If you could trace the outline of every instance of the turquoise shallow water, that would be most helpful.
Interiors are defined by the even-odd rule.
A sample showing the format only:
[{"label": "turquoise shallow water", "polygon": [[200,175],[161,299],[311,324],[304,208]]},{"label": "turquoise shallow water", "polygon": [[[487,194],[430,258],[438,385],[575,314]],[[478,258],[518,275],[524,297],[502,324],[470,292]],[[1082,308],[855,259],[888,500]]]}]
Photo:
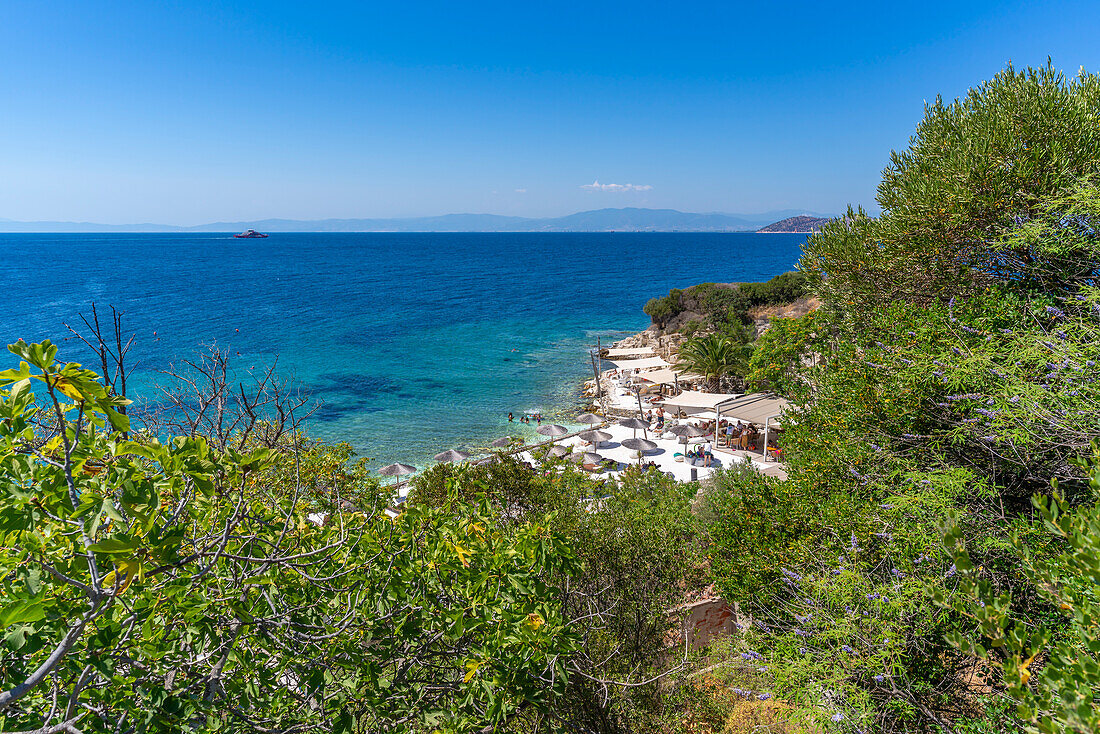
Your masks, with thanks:
[{"label": "turquoise shallow water", "polygon": [[[354,234],[275,233],[267,240],[237,240],[218,234],[2,235],[0,340],[63,340],[66,329],[93,301],[124,310],[124,327],[136,333],[134,397],[141,398],[158,371],[213,341],[239,355],[237,364],[246,367],[278,360],[278,367],[324,404],[309,421],[309,433],[322,439],[350,441],[359,453],[383,463],[398,460],[424,467],[432,454],[450,447],[477,447],[498,436],[535,428],[507,423],[507,413],[540,408],[546,416],[560,415],[578,405],[580,382],[592,373],[584,350],[600,335],[606,340],[645,328],[650,321],[640,310],[649,298],[700,282],[765,280],[796,265],[804,235],[634,233],[552,234]],[[87,362],[78,343],[66,342],[61,356]]]}]

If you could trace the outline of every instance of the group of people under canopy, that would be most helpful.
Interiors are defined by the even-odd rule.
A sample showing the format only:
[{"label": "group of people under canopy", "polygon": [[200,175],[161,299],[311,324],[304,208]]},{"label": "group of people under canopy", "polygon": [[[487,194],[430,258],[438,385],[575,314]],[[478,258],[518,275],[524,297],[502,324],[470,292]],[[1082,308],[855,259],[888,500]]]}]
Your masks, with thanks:
[{"label": "group of people under canopy", "polygon": [[724,445],[733,448],[739,448],[743,450],[755,450],[757,443],[761,436],[761,432],[754,424],[743,422],[739,420],[734,421],[721,420],[719,424],[719,445]]}]

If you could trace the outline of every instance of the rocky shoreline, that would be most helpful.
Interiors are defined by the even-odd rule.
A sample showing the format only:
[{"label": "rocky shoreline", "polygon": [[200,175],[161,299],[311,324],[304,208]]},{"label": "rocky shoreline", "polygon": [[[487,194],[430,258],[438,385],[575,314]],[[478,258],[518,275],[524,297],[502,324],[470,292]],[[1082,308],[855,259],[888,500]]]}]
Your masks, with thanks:
[{"label": "rocky shoreline", "polygon": [[[610,349],[626,349],[648,347],[652,348],[655,354],[670,363],[674,362],[680,347],[687,338],[683,333],[664,333],[655,323],[645,330],[625,337],[604,348],[604,353]],[[606,412],[610,415],[623,413],[622,417],[633,416],[637,411],[624,412],[605,408],[595,403],[599,393],[595,378],[584,381],[582,392],[588,402],[587,410]],[[611,385],[605,382],[603,392],[613,389]]]}]

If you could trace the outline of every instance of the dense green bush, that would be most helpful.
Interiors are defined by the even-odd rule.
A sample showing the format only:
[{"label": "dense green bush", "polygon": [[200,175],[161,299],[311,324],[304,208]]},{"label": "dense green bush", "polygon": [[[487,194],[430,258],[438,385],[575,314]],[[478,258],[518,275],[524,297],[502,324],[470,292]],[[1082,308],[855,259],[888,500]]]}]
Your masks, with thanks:
[{"label": "dense green bush", "polygon": [[700,320],[691,319],[680,328],[680,333],[688,337],[692,337],[704,327],[704,325]]},{"label": "dense green bush", "polygon": [[748,366],[747,381],[758,389],[768,389],[783,396],[793,396],[805,388],[805,367],[812,364],[822,352],[825,333],[820,316],[814,311],[801,317],[793,318],[773,318],[767,330],[755,341]]},{"label": "dense green bush", "polygon": [[853,316],[899,300],[922,303],[980,292],[993,283],[1031,279],[1029,251],[1026,242],[1004,235],[1018,230],[1047,204],[1100,174],[1100,76],[1083,73],[1070,81],[1050,66],[1018,72],[1011,67],[971,90],[966,97],[946,105],[938,98],[927,110],[905,150],[893,153],[877,192],[883,215],[873,220],[858,212],[832,222],[808,240],[800,268],[818,279],[816,290],[834,308],[850,310]]},{"label": "dense green bush", "polygon": [[[1034,577],[1025,576],[1008,532],[1015,531],[1020,547],[1039,555],[1048,545],[1032,522],[1032,496],[1048,492],[1053,479],[1070,504],[1093,501],[1089,480],[1076,461],[1100,435],[1100,389],[1094,377],[1100,358],[1100,193],[1090,178],[1100,162],[1100,80],[1088,74],[1068,83],[1050,69],[1018,73],[1010,69],[957,103],[931,105],[908,150],[895,155],[879,189],[882,216],[839,219],[809,239],[801,265],[823,307],[810,317],[779,323],[753,354],[753,377],[781,388],[793,402],[783,438],[790,479],[784,483],[744,476],[720,477],[711,498],[713,570],[721,589],[759,621],[750,637],[778,695],[833,729],[920,731],[993,716],[989,701],[1005,682],[969,687],[978,661],[945,641],[973,624],[951,601],[959,571],[937,541],[939,525],[952,516],[958,536],[991,589],[1012,594],[1019,619],[1050,620],[1051,601]],[[941,594],[951,611],[927,604],[927,590]]]},{"label": "dense green bush", "polygon": [[678,289],[672,289],[667,296],[651,298],[643,308],[644,313],[650,316],[654,323],[662,326],[666,324],[673,318],[683,311],[681,300],[682,291]]},{"label": "dense green bush", "polygon": [[562,695],[556,698],[552,717],[534,709],[521,718],[531,729],[627,732],[646,730],[664,716],[663,690],[657,677],[675,665],[666,646],[673,621],[665,611],[677,604],[688,590],[706,585],[703,563],[704,542],[690,507],[698,485],[679,483],[658,472],[626,471],[620,484],[596,479],[564,462],[552,461],[535,473],[506,458],[502,463],[476,466],[441,465],[414,479],[410,502],[414,505],[444,505],[453,497],[487,497],[503,522],[535,518],[568,541],[578,569],[559,599],[566,626],[580,634],[580,646],[569,662],[572,674]]},{"label": "dense green bush", "polygon": [[468,502],[477,502],[484,496],[493,507],[513,517],[533,517],[547,512],[555,499],[547,494],[553,491],[550,483],[513,456],[501,456],[493,461],[474,464],[436,464],[415,477],[410,483],[409,504],[442,507],[453,501],[456,496]]},{"label": "dense green bush", "polygon": [[[1018,716],[1043,734],[1085,734],[1100,730],[1100,706],[1096,701],[1100,688],[1100,602],[1095,591],[1100,585],[1100,506],[1094,502],[1074,509],[1062,495],[1050,497],[1037,496],[1032,499],[1041,521],[1040,543],[1018,532],[1011,535],[1011,544],[1025,575],[1052,611],[1043,618],[1029,613],[1031,605],[996,585],[996,580],[973,558],[955,517],[948,518],[943,527],[944,545],[952,560],[959,587],[953,596],[934,586],[932,592],[935,602],[970,622],[975,629],[954,631],[948,638],[953,645],[1001,672],[1011,701],[1016,703]],[[1100,494],[1100,448],[1095,447],[1087,461],[1093,498]]]},{"label": "dense green bush", "polygon": [[748,312],[755,307],[790,303],[806,293],[807,275],[799,272],[787,272],[762,283],[744,283],[733,286],[722,287],[713,283],[702,283],[683,290],[673,288],[667,296],[651,299],[644,307],[644,312],[651,317],[654,323],[662,327],[684,311],[692,311],[703,315],[709,328],[720,330],[728,326],[750,323]]},{"label": "dense green bush", "polygon": [[739,297],[744,299],[744,310],[757,306],[782,304],[789,303],[804,295],[806,291],[807,277],[803,272],[793,271],[780,274],[765,282],[759,283],[744,283],[739,285],[738,289]]},{"label": "dense green bush", "polygon": [[[215,731],[482,731],[529,712],[549,712],[565,690],[580,633],[562,618],[561,602],[576,560],[564,538],[538,522],[505,522],[484,503],[451,502],[446,508],[414,506],[393,521],[370,506],[370,484],[341,455],[291,440],[286,446],[214,450],[202,435],[162,441],[133,433],[120,408],[129,403],[78,364],[57,362],[55,345],[17,343],[10,348],[23,360],[19,368],[0,372],[0,617],[4,632],[0,654],[0,729],[11,730],[108,732]],[[346,489],[364,505],[364,511],[341,511]]]}]

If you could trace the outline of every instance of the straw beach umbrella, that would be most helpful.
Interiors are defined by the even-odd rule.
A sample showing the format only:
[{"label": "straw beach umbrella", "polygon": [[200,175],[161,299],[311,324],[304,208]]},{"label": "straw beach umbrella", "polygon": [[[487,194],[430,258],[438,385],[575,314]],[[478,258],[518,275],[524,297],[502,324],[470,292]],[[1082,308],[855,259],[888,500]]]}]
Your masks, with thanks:
[{"label": "straw beach umbrella", "polygon": [[459,462],[469,458],[469,454],[463,452],[455,449],[450,449],[434,456],[434,459],[438,462],[442,463]]},{"label": "straw beach umbrella", "polygon": [[570,452],[570,448],[562,445],[555,445],[548,450],[548,455],[559,458],[571,453]]},{"label": "straw beach umbrella", "polygon": [[653,450],[657,448],[657,444],[646,439],[628,438],[621,442],[624,447],[637,451],[639,463],[644,452]]},{"label": "straw beach umbrella", "polygon": [[633,429],[635,438],[637,429],[641,428],[644,435],[650,424],[646,421],[639,418],[628,418],[623,420],[619,421],[619,425]]},{"label": "straw beach umbrella", "polygon": [[490,445],[495,448],[501,448],[509,446],[512,442],[512,438],[510,436],[506,436],[492,441]]},{"label": "straw beach umbrella", "polygon": [[684,445],[686,451],[687,438],[691,437],[697,437],[706,435],[707,431],[688,424],[681,424],[671,428],[670,432],[679,437]]},{"label": "straw beach umbrella", "polygon": [[564,426],[553,424],[541,426],[537,429],[537,433],[551,438],[551,439],[565,435],[570,432]]},{"label": "straw beach umbrella", "polygon": [[611,440],[614,436],[607,432],[596,430],[581,432],[578,436],[581,440],[596,446],[600,443]]},{"label": "straw beach umbrella", "polygon": [[604,422],[604,419],[599,416],[592,413],[585,413],[577,417],[577,422],[588,425],[595,425]]},{"label": "straw beach umbrella", "polygon": [[671,427],[669,431],[676,435],[682,437],[696,437],[706,435],[706,431],[690,424],[682,424]]},{"label": "straw beach umbrella", "polygon": [[393,476],[397,477],[414,473],[419,470],[415,467],[407,464],[399,463],[394,463],[377,469],[377,474],[385,476]]},{"label": "straw beach umbrella", "polygon": [[[378,469],[378,474],[385,476],[399,477],[415,473],[419,470],[411,465],[400,463],[394,463]],[[400,488],[406,483],[400,480],[390,487],[400,495]]]},{"label": "straw beach umbrella", "polygon": [[568,455],[567,460],[573,463],[584,464],[594,464],[599,465],[604,461],[604,457],[596,453],[590,452],[579,452]]}]

